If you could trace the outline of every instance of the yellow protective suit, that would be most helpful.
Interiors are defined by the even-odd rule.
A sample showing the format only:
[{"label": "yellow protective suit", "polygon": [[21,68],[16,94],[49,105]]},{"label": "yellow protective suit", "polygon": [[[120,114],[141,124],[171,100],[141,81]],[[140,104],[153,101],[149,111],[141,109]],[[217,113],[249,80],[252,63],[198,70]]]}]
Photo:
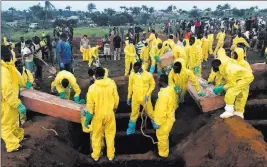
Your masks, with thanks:
[{"label": "yellow protective suit", "polygon": [[154,114],[154,120],[157,125],[159,125],[159,129],[156,130],[156,134],[158,141],[158,152],[161,157],[168,157],[169,153],[169,134],[175,121],[175,114],[176,104],[177,104],[175,100],[176,99],[176,95],[173,86],[169,86],[165,88],[161,88],[158,94],[158,98],[156,102]]},{"label": "yellow protective suit", "polygon": [[151,33],[149,37],[146,41],[148,43],[149,49],[151,49],[155,39],[156,39],[155,34],[153,33]]},{"label": "yellow protective suit", "polygon": [[164,51],[163,50],[164,53],[168,52],[170,48],[169,45],[168,41],[165,41],[161,44],[163,44],[162,47]]},{"label": "yellow protective suit", "polygon": [[21,79],[19,83],[20,87],[24,87],[23,88],[25,87],[27,82],[29,82],[33,83],[34,81],[33,75],[32,74],[29,70],[24,67],[23,66],[23,71],[21,75]]},{"label": "yellow protective suit", "polygon": [[128,75],[131,69],[131,63],[133,67],[133,65],[136,61],[136,50],[134,45],[126,45],[125,49],[124,47],[125,59],[125,76],[129,76]]},{"label": "yellow protective suit", "polygon": [[202,45],[202,50],[203,60],[206,61],[207,61],[208,57],[209,43],[208,39],[204,37],[201,39]]},{"label": "yellow protective suit", "polygon": [[170,72],[168,76],[168,81],[170,86],[175,87],[173,86],[178,86],[182,90],[180,94],[179,99],[183,99],[186,93],[187,89],[187,85],[188,81],[191,81],[192,84],[195,88],[198,93],[199,91],[200,93],[201,89],[198,82],[197,78],[191,70],[187,69],[186,69],[185,65],[185,61],[183,59],[179,58],[180,59],[176,59],[174,63],[176,62],[180,62],[182,64],[182,68],[180,73],[178,74],[175,73],[173,69]]},{"label": "yellow protective suit", "polygon": [[242,37],[240,37],[236,36],[233,40],[232,45],[237,45],[238,43],[242,43],[247,47],[249,47],[249,45],[247,41]]},{"label": "yellow protective suit", "polygon": [[200,46],[201,48],[202,45],[202,41],[199,39],[195,38],[196,40],[196,44]]},{"label": "yellow protective suit", "polygon": [[217,45],[215,49],[214,54],[217,55],[218,50],[223,47],[224,43],[225,37],[226,36],[224,32],[219,32],[216,37],[217,41],[218,39]]},{"label": "yellow protective suit", "polygon": [[172,52],[173,52],[174,60],[178,59],[179,58],[187,59],[186,58],[186,54],[185,49],[178,45],[173,45]]},{"label": "yellow protective suit", "polygon": [[[51,89],[57,88],[55,89],[59,92],[57,93],[65,92],[65,99],[69,100],[70,99],[70,95],[71,89],[73,89],[75,93],[74,97],[75,96],[79,96],[81,92],[81,89],[80,89],[78,84],[77,84],[75,76],[71,73],[65,70],[63,70],[58,73],[55,79],[51,84]],[[66,88],[62,87],[61,83],[63,79],[67,79],[69,82],[69,86]]]},{"label": "yellow protective suit", "polygon": [[157,56],[161,57],[165,52],[165,49],[163,47],[160,49],[159,50],[157,46],[153,46],[155,47],[151,47],[153,48],[151,49],[149,55],[150,53],[151,65],[151,66],[155,66],[157,63],[157,68],[158,70],[163,68],[161,66],[160,63],[156,62],[155,58],[153,57]]},{"label": "yellow protective suit", "polygon": [[90,48],[86,49],[81,46],[80,49],[80,51],[82,54],[83,61],[88,61],[89,59],[90,56],[91,58],[90,53]]},{"label": "yellow protective suit", "polygon": [[174,47],[175,43],[173,39],[168,39],[167,42],[171,47],[172,49]]},{"label": "yellow protective suit", "polygon": [[234,108],[236,112],[244,113],[244,110],[248,96],[250,83],[254,80],[254,77],[251,71],[247,69],[242,67],[238,64],[234,62],[230,61],[229,62],[222,64],[219,68],[219,72],[226,80],[226,85],[225,83],[224,88],[226,91],[225,97],[224,99],[227,105],[234,105]]},{"label": "yellow protective suit", "polygon": [[195,43],[191,46],[190,45],[189,51],[188,60],[187,64],[188,68],[189,69],[193,71],[194,71],[194,69],[197,65],[199,68],[199,69],[198,73],[194,74],[196,75],[200,77],[201,77],[202,69],[201,64],[202,66],[201,62],[202,63],[201,61],[203,56],[202,55],[202,50],[200,46]]},{"label": "yellow protective suit", "polygon": [[238,57],[236,61],[239,65],[243,67],[252,72],[252,70],[250,64],[244,59],[245,57],[245,53],[243,49],[241,48],[237,48],[233,51],[237,53]]},{"label": "yellow protective suit", "polygon": [[[128,91],[128,95],[127,98],[130,99],[131,99],[131,112],[130,119],[132,122],[136,122],[138,118],[140,110],[140,105],[144,106],[145,107],[145,110],[145,111],[150,119],[153,120],[153,107],[151,101],[151,94],[155,87],[155,82],[153,77],[152,74],[146,71],[143,71],[141,74],[131,73],[129,77]],[[143,105],[145,105],[145,96],[148,96],[149,98],[148,102],[147,102],[146,106]]]},{"label": "yellow protective suit", "polygon": [[96,58],[94,59],[98,58],[98,51],[99,47],[97,44],[97,46],[90,48],[90,52],[88,60],[88,66],[90,67],[93,61],[93,58]]},{"label": "yellow protective suit", "polygon": [[157,46],[158,46],[159,43],[162,43],[162,40],[159,38],[155,38],[155,39],[152,44],[152,47]]},{"label": "yellow protective suit", "polygon": [[144,70],[146,70],[147,71],[149,67],[149,48],[147,47],[143,47],[141,50],[140,57],[142,61],[142,63],[144,66]]},{"label": "yellow protective suit", "polygon": [[208,52],[209,54],[213,54],[213,44],[214,38],[214,34],[209,34],[208,37]]},{"label": "yellow protective suit", "polygon": [[[215,72],[212,70],[209,76],[208,81],[209,82],[215,82],[215,86],[224,85],[225,85],[226,81],[225,80],[219,72]],[[227,56],[224,48],[220,48],[218,51],[218,58],[221,62],[223,64],[229,62],[227,61],[232,61],[233,63],[233,60]]]},{"label": "yellow protective suit", "polygon": [[186,68],[188,67],[189,53],[190,47],[189,40],[188,39],[184,39],[184,40],[186,44],[184,47],[184,48],[186,55],[185,60],[184,58],[185,62]]},{"label": "yellow protective suit", "polygon": [[102,139],[104,135],[105,137],[107,148],[107,156],[109,159],[113,159],[115,155],[115,150],[114,143],[116,131],[116,122],[115,118],[114,109],[118,109],[119,100],[119,96],[117,91],[117,87],[114,81],[109,78],[105,78],[100,80],[96,80],[94,84],[89,87],[87,95],[87,111],[93,114],[92,122],[91,124],[92,128],[91,137],[93,153],[91,154],[92,158],[96,160],[100,157],[101,148],[102,144],[103,146]]},{"label": "yellow protective suit", "polygon": [[19,114],[18,107],[21,103],[21,102],[18,98],[18,92],[16,91],[18,88],[18,77],[17,72],[15,66],[11,63],[7,63],[2,60],[1,61],[1,78],[2,76],[1,83],[1,111],[2,109],[1,116],[1,137],[5,143],[7,151],[7,152],[11,152],[17,149],[20,145],[20,143],[24,137],[24,131],[23,129],[19,127],[18,122]]}]

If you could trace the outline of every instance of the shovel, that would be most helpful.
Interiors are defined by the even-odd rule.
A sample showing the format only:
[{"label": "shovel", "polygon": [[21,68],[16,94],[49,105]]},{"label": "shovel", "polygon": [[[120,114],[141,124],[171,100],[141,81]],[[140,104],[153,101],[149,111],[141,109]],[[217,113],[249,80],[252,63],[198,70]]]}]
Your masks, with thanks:
[{"label": "shovel", "polygon": [[57,71],[55,67],[51,66],[44,61],[43,59],[39,58],[39,60],[41,60],[45,65],[49,67],[49,71],[48,69],[49,73],[50,73],[54,75],[55,75]]}]

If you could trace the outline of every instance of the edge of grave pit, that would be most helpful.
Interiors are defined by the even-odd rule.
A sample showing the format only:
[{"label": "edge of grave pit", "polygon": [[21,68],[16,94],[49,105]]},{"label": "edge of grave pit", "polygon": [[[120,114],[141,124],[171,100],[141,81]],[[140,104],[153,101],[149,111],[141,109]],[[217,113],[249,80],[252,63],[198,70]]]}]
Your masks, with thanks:
[{"label": "edge of grave pit", "polygon": [[84,108],[85,106],[86,105],[77,104],[72,101],[68,100],[60,99],[59,97],[35,90],[31,89],[25,89],[20,92],[20,94],[22,102],[26,107],[27,109],[47,115],[55,117],[63,118],[63,119],[78,123],[80,123],[81,116],[80,115],[80,110]]}]

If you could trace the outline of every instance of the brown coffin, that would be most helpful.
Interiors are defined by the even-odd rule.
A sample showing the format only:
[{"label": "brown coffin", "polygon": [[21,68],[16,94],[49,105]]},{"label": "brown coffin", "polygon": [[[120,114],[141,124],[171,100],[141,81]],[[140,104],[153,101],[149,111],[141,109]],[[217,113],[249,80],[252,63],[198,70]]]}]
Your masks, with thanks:
[{"label": "brown coffin", "polygon": [[55,117],[63,118],[63,119],[78,123],[80,123],[80,110],[86,105],[82,105],[74,103],[73,101],[60,99],[59,97],[42,92],[36,90],[30,89],[25,89],[20,92],[22,102],[26,107],[27,109],[47,115]]}]

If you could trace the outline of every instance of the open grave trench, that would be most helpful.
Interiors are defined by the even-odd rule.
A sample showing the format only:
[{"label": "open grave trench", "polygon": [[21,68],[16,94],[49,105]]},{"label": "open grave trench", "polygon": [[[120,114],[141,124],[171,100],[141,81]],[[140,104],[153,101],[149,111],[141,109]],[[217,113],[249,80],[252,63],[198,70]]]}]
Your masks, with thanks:
[{"label": "open grave trench", "polygon": [[[116,167],[123,166],[143,166],[152,165],[157,167],[174,166],[186,166],[187,163],[183,157],[175,148],[190,135],[195,133],[217,116],[224,111],[220,110],[207,113],[202,113],[195,102],[187,92],[184,103],[179,105],[179,107],[176,113],[176,122],[175,122],[169,137],[170,145],[170,154],[167,159],[163,159],[156,156],[157,149],[157,145],[154,145],[150,139],[143,136],[140,130],[141,124],[141,120],[140,115],[136,125],[136,133],[129,136],[126,135],[126,130],[128,126],[128,122],[130,117],[131,107],[126,104],[128,82],[124,82],[117,85],[120,98],[119,106],[117,112],[115,113],[116,119],[116,128],[117,130],[115,140],[115,157],[113,162],[109,162],[106,157],[106,146],[102,150],[103,155],[98,162],[94,162],[90,157],[92,150],[90,146],[90,134],[85,133],[83,132],[80,124],[60,119],[56,119],[53,128],[61,134],[60,137],[56,137],[59,143],[66,147],[74,149],[76,157],[66,157],[72,162],[71,164],[55,165],[56,166],[86,166],[90,165],[97,166],[112,166]],[[245,111],[245,120],[252,125],[263,134],[265,142],[267,142],[267,95],[265,82],[261,82],[264,75],[262,72],[260,76],[255,75],[255,81],[251,86],[250,94],[248,100]],[[152,136],[155,141],[157,141],[155,133],[153,129],[149,118],[148,117],[144,131],[146,134]],[[152,102],[154,106],[157,97],[158,87],[152,94]],[[82,92],[87,92],[89,86],[85,84],[78,84],[81,86]],[[40,116],[40,114],[32,112],[29,116],[29,119],[34,119],[35,116]],[[50,148],[45,147],[45,150],[50,150],[47,152],[51,152]],[[85,93],[81,94],[82,98],[85,98]],[[143,109],[140,106],[140,111]],[[43,156],[47,156],[45,153]]]}]

